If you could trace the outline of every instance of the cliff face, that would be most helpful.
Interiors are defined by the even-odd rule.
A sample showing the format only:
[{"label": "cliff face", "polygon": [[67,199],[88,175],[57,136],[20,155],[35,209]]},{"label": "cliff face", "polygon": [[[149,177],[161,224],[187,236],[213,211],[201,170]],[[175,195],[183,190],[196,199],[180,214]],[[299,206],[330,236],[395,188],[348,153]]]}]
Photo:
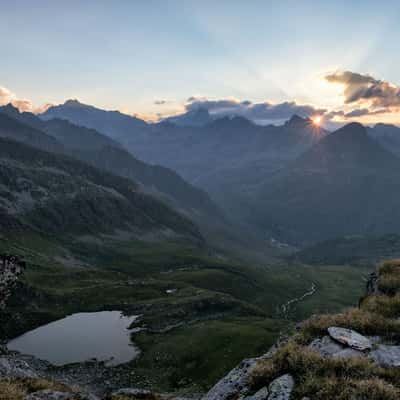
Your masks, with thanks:
[{"label": "cliff face", "polygon": [[25,268],[25,263],[15,256],[7,255],[0,255],[0,311],[4,309],[6,305],[7,300],[12,293],[12,291],[18,281],[20,276],[23,272]]}]

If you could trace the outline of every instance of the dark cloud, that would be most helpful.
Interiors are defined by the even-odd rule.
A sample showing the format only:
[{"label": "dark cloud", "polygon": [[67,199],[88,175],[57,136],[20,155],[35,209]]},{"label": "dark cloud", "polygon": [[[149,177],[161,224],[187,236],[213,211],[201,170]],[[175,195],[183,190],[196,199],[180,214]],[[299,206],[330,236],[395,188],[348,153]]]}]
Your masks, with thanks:
[{"label": "dark cloud", "polygon": [[168,101],[166,100],[161,99],[159,100],[155,100],[154,103],[156,105],[163,105],[168,103]]},{"label": "dark cloud", "polygon": [[400,108],[400,88],[386,81],[376,79],[369,75],[364,75],[348,71],[343,71],[326,75],[325,78],[328,82],[344,84],[345,103],[349,104],[354,103],[367,103],[374,108],[387,108],[386,112],[390,111],[391,108]]},{"label": "dark cloud", "polygon": [[327,109],[318,108],[308,105],[300,105],[293,101],[274,104],[269,102],[254,103],[248,100],[242,101],[234,99],[226,99],[212,100],[201,97],[190,97],[186,105],[186,110],[189,111],[200,109],[200,108],[207,109],[211,114],[224,116],[237,115],[245,117],[256,122],[281,121],[289,118],[294,114],[304,117],[308,117],[312,115],[318,114],[322,115],[326,113]]},{"label": "dark cloud", "polygon": [[356,109],[349,112],[344,115],[347,118],[357,117],[364,116],[370,114],[370,110],[366,108],[362,108],[360,109]]}]

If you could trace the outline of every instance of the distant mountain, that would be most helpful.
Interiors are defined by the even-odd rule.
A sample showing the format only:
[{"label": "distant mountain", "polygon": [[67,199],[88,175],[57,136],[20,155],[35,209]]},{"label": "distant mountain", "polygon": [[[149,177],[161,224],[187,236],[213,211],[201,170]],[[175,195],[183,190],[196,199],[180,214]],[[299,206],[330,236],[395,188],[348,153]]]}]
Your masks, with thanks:
[{"label": "distant mountain", "polygon": [[66,120],[58,119],[53,119],[46,121],[42,121],[38,118],[42,124],[41,129],[46,133],[55,138],[67,148],[79,151],[99,151],[106,147],[115,147],[122,150],[122,145],[109,137],[93,129],[75,125]]},{"label": "distant mountain", "polygon": [[11,235],[10,228],[16,230],[23,228],[25,234],[30,231],[41,232],[60,236],[107,233],[111,233],[116,229],[123,230],[132,235],[142,238],[147,234],[160,238],[171,237],[181,238],[203,244],[203,240],[196,226],[190,221],[153,197],[144,193],[137,184],[130,180],[121,178],[96,169],[71,158],[42,151],[8,139],[0,139],[0,214],[6,223],[1,225],[0,230]]},{"label": "distant mountain", "polygon": [[384,148],[393,153],[400,156],[400,128],[394,125],[380,123],[369,129],[368,130],[369,135],[381,144]]},{"label": "distant mountain", "polygon": [[203,126],[213,121],[213,116],[212,118],[208,110],[203,108],[199,108],[197,109],[188,111],[185,113],[163,119],[164,122],[170,122],[178,126],[189,126],[194,127],[199,126]]},{"label": "distant mountain", "polygon": [[400,159],[384,149],[374,140],[369,137],[365,128],[358,123],[351,123],[323,138],[290,165],[266,181],[264,185],[252,193],[252,222],[264,230],[271,229],[278,238],[298,242],[314,242],[346,235],[378,235],[400,231],[400,211],[398,207],[400,199]]},{"label": "distant mountain", "polygon": [[32,126],[40,127],[41,131],[35,128],[42,135],[53,135],[57,140],[59,153],[66,154],[101,169],[123,177],[129,178],[140,184],[141,191],[149,194],[163,201],[196,223],[203,235],[219,249],[231,253],[241,254],[259,250],[263,251],[263,244],[255,239],[248,230],[244,235],[242,228],[231,224],[219,207],[213,202],[205,192],[188,183],[172,170],[161,166],[147,164],[135,158],[117,142],[107,136],[101,134],[95,130],[75,125],[66,120],[56,119],[45,121],[29,113],[20,113],[12,107],[0,107],[0,114],[6,112],[21,121],[25,121]]},{"label": "distant mountain", "polygon": [[400,234],[387,234],[382,236],[371,236],[355,235],[336,238],[318,243],[310,247],[305,248],[291,256],[290,259],[302,262],[308,264],[313,264],[336,265],[351,264],[375,266],[379,262],[386,259],[395,259],[400,257]]},{"label": "distant mountain", "polygon": [[[96,129],[108,136],[115,138],[136,157],[148,163],[161,165],[175,170],[189,182],[208,191],[214,200],[232,217],[242,222],[247,212],[245,198],[247,192],[252,191],[259,186],[272,174],[284,167],[327,134],[325,130],[314,125],[311,120],[295,115],[283,126],[259,126],[245,118],[237,116],[219,118],[199,126],[182,126],[182,121],[177,124],[169,120],[156,124],[147,124],[143,121],[139,122],[132,117],[117,113],[112,113],[112,125],[109,124],[109,112],[97,109],[74,102],[69,101],[62,105],[51,108],[40,117],[47,119],[53,117],[64,118],[73,123]],[[204,118],[205,114],[202,110],[197,113],[187,114],[188,117]]]},{"label": "distant mountain", "polygon": [[33,127],[26,125],[7,115],[0,112],[0,137],[4,138],[8,138],[37,147],[44,150],[50,151],[61,152],[63,149],[60,143],[51,136]]},{"label": "distant mountain", "polygon": [[118,111],[107,111],[96,108],[92,106],[83,104],[76,100],[68,100],[63,104],[50,107],[47,111],[40,115],[41,118],[47,120],[56,118],[69,120],[72,123],[89,128],[95,129],[113,138],[117,139],[127,135],[133,134],[137,131],[144,130],[149,126],[146,122],[138,118],[121,113]]},{"label": "distant mountain", "polygon": [[[164,199],[176,208],[193,216],[194,215],[200,218],[209,217],[222,219],[221,213],[208,197],[205,192],[194,187],[185,181],[173,171],[164,167],[149,165],[134,158],[129,152],[124,149],[120,143],[93,129],[75,125],[66,120],[60,119],[43,120],[30,113],[21,113],[12,106],[0,107],[0,117],[5,113],[20,121],[30,125],[25,127],[26,130],[31,130],[39,137],[48,138],[54,145],[57,152],[66,154],[86,162],[98,168],[103,169],[120,176],[132,179],[142,185],[144,190]],[[47,150],[46,146],[37,145],[28,138],[22,142]],[[19,140],[10,128],[10,137],[14,139]],[[24,127],[21,123],[14,120],[19,126]],[[0,119],[0,132],[2,127]]]}]

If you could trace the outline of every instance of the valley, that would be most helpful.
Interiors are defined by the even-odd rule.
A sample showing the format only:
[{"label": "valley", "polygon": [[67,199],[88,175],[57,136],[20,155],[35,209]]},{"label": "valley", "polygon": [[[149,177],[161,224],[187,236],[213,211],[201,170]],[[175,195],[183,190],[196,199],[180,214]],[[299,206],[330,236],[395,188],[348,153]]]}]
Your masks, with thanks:
[{"label": "valley", "polygon": [[400,400],[400,73],[397,67],[400,1],[265,1],[123,0],[105,1],[0,0],[0,357],[0,400]]},{"label": "valley", "polygon": [[[162,391],[196,392],[205,390],[243,358],[264,352],[282,335],[291,331],[294,323],[317,312],[333,312],[355,303],[365,288],[361,279],[370,271],[370,267],[334,266],[314,267],[302,264],[281,264],[255,267],[217,260],[192,247],[184,247],[180,244],[158,244],[158,250],[154,251],[154,245],[132,241],[121,242],[104,238],[96,244],[79,242],[71,245],[62,240],[33,236],[22,238],[2,238],[0,251],[10,251],[28,260],[29,266],[24,275],[21,288],[9,302],[8,312],[4,316],[0,334],[13,337],[47,323],[77,312],[91,312],[107,310],[121,310],[127,315],[140,315],[134,326],[146,329],[132,335],[132,339],[141,351],[139,358],[131,362],[107,371],[114,386],[144,386]],[[312,279],[319,289],[315,294],[291,307],[287,314],[282,312],[280,306],[283,300],[288,301],[294,296],[302,296],[309,288]]]},{"label": "valley", "polygon": [[[141,161],[125,149],[127,142],[118,136],[98,132],[93,121],[85,127],[75,125],[67,112],[61,119],[40,118],[8,106],[0,108],[0,202],[2,223],[0,229],[0,252],[17,255],[27,262],[28,267],[1,317],[0,338],[11,339],[54,321],[79,313],[116,312],[128,317],[138,316],[129,328],[131,342],[140,352],[137,357],[120,365],[109,366],[97,361],[60,366],[50,373],[65,380],[79,378],[85,386],[102,391],[120,387],[140,387],[167,393],[201,394],[244,358],[265,353],[274,343],[295,331],[297,323],[315,314],[337,312],[357,303],[364,290],[364,281],[380,259],[397,251],[396,236],[368,236],[384,232],[347,224],[343,229],[338,218],[326,225],[327,218],[321,218],[329,204],[318,199],[313,185],[326,186],[326,193],[342,190],[341,177],[345,175],[354,181],[365,173],[350,175],[349,171],[359,171],[365,161],[363,145],[377,160],[386,159],[379,167],[387,178],[382,187],[392,187],[396,175],[388,177],[399,161],[369,139],[361,126],[348,126],[349,133],[332,133],[311,127],[309,120],[294,117],[281,127],[262,128],[241,119],[226,118],[209,122],[213,127],[186,127],[182,126],[138,124],[156,138],[160,129],[167,129],[171,134],[177,129],[193,141],[203,129],[203,141],[191,151],[209,152],[222,141],[227,141],[233,127],[239,140],[243,130],[251,129],[254,141],[247,150],[249,156],[259,149],[256,159],[243,155],[243,142],[231,140],[230,158],[218,153],[224,164],[210,164],[202,190],[193,185],[197,178],[188,183],[169,167],[174,167],[186,177],[184,170],[171,164],[161,167]],[[139,122],[113,113],[113,126],[136,127]],[[366,237],[357,241],[356,235],[343,246],[339,235],[352,232],[354,228]],[[349,163],[337,163],[337,157],[344,157],[340,145],[343,140],[350,141],[346,148]],[[337,196],[352,207],[356,195],[346,192]],[[66,103],[80,111],[85,105]],[[388,200],[385,213],[390,211],[393,202]],[[239,166],[231,164],[241,154]],[[102,110],[88,111],[104,115]],[[340,179],[326,178],[328,173]],[[214,185],[219,194],[209,189]]]}]

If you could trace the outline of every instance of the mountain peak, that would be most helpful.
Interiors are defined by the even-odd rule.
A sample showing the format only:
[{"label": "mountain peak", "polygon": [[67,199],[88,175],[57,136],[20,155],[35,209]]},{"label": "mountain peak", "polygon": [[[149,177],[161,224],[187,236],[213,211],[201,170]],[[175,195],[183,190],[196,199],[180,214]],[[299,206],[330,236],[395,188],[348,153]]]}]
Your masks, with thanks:
[{"label": "mountain peak", "polygon": [[293,114],[291,118],[287,121],[286,121],[285,125],[296,125],[303,124],[307,123],[308,119],[300,117],[299,115],[295,114]]},{"label": "mountain peak", "polygon": [[82,107],[86,106],[77,99],[69,99],[65,101],[64,106],[75,107]]},{"label": "mountain peak", "polygon": [[347,124],[341,128],[332,133],[330,136],[346,136],[347,138],[356,139],[362,139],[367,138],[367,131],[365,127],[361,124],[357,122],[352,122],[348,124]]},{"label": "mountain peak", "polygon": [[9,115],[16,115],[20,114],[20,112],[11,102],[3,106],[0,106],[0,111]]}]

